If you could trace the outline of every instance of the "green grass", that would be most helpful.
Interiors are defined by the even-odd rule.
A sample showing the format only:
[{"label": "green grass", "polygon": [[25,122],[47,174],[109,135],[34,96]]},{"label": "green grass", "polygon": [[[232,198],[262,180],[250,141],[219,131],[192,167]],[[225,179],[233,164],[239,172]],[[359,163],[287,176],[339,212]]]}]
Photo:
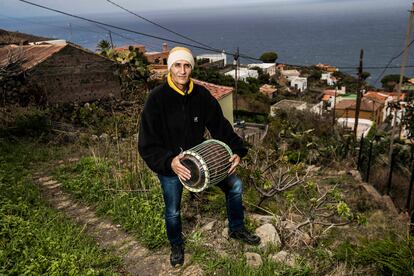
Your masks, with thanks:
[{"label": "green grass", "polygon": [[34,165],[47,160],[51,157],[51,152],[57,152],[34,143],[7,142],[0,139],[0,275],[43,274],[60,275],[64,274],[75,275],[110,275],[115,274],[120,262],[118,258],[98,248],[94,241],[83,233],[84,229],[71,222],[60,213],[52,209],[42,200],[38,189],[31,178],[30,168]]},{"label": "green grass", "polygon": [[356,245],[347,241],[338,246],[333,257],[339,261],[346,262],[355,265],[359,265],[366,266],[370,265],[374,266],[381,275],[413,275],[414,271],[414,238],[412,237],[405,238],[397,237],[393,235],[389,235],[382,240],[367,240],[362,242],[361,245]]},{"label": "green grass", "polygon": [[115,223],[119,223],[127,230],[135,234],[136,237],[141,243],[149,248],[157,248],[163,245],[167,244],[163,211],[164,205],[160,185],[151,173],[145,169],[131,179],[131,174],[126,173],[122,174],[119,178],[115,177],[117,168],[115,164],[109,161],[91,157],[84,157],[77,163],[60,169],[55,172],[55,176],[63,185],[66,189],[82,200],[95,206],[98,214],[111,217]]}]

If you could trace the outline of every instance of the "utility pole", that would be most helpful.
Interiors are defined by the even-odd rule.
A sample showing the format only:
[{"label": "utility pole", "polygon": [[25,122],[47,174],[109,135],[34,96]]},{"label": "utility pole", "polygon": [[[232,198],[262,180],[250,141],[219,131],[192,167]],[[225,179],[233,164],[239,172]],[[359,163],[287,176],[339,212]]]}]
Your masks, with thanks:
[{"label": "utility pole", "polygon": [[112,37],[111,31],[108,31],[110,39],[111,47],[112,48],[114,48]]},{"label": "utility pole", "polygon": [[357,93],[356,108],[355,112],[354,131],[354,135],[356,141],[357,139],[357,133],[359,116],[361,103],[362,93],[362,87],[363,81],[362,77],[363,67],[363,59],[364,51],[362,48],[360,51],[360,60],[358,70],[358,84]]},{"label": "utility pole", "polygon": [[[397,89],[397,99],[396,104],[393,104],[394,112],[393,120],[393,125],[391,133],[390,142],[390,146],[388,159],[390,163],[390,168],[392,163],[391,161],[393,154],[393,150],[394,138],[396,131],[397,118],[399,107],[400,109],[399,103],[401,96],[401,88],[404,74],[405,68],[407,61],[409,49],[410,37],[412,32],[412,28],[414,11],[414,4],[413,2],[410,12],[405,39],[404,48],[401,66],[400,69],[400,76],[399,83]],[[387,195],[389,192],[388,190]]]},{"label": "utility pole", "polygon": [[234,56],[235,64],[236,62],[235,73],[235,100],[236,120],[236,124],[240,123],[238,121],[238,76],[239,58],[239,47],[237,47],[236,52]]}]

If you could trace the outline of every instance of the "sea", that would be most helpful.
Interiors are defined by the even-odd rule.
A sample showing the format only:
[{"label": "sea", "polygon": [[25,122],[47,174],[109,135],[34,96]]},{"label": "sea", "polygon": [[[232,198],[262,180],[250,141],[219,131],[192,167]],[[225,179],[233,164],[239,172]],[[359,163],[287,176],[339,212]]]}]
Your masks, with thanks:
[{"label": "sea", "polygon": [[[368,81],[372,86],[381,87],[380,78],[388,74],[399,74],[405,37],[409,15],[410,3],[406,5],[366,6],[359,4],[364,2],[353,1],[354,5],[341,5],[339,0],[334,4],[319,0],[317,4],[287,5],[250,5],[239,7],[218,7],[141,12],[134,10],[137,14],[191,39],[192,41],[176,35],[129,13],[123,11],[100,14],[84,12],[80,16],[106,24],[102,25],[63,15],[52,14],[44,16],[15,17],[11,14],[5,14],[0,9],[0,29],[23,32],[58,39],[65,39],[95,52],[98,41],[112,39],[114,46],[144,44],[148,51],[160,51],[163,42],[167,42],[169,47],[188,44],[195,54],[212,53],[207,50],[192,46],[210,47],[232,53],[238,48],[241,55],[257,58],[265,51],[275,51],[278,55],[277,62],[304,66],[322,63],[334,65],[344,72],[355,75],[359,64],[360,50],[364,49],[363,66],[371,75]],[[413,54],[409,53],[405,75],[411,78],[414,74],[414,65]],[[240,63],[253,63],[258,61],[243,58]],[[227,55],[228,62],[232,62],[233,56]],[[388,63],[390,68],[383,70]]]}]

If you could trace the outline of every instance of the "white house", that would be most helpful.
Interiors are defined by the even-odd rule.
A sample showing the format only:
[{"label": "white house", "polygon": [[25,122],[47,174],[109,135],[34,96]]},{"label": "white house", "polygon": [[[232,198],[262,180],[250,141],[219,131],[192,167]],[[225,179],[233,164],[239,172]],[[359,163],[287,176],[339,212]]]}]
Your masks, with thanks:
[{"label": "white house", "polygon": [[261,68],[263,71],[263,73],[266,73],[270,75],[268,76],[274,76],[276,73],[276,64],[274,63],[256,63],[254,64],[248,64],[248,68],[252,68],[257,67]]},{"label": "white house", "polygon": [[324,80],[326,80],[327,84],[327,85],[332,86],[333,86],[337,83],[337,79],[334,76],[333,77],[331,72],[326,72],[321,74],[321,78],[319,79]]},{"label": "white house", "polygon": [[299,77],[300,76],[300,72],[297,70],[281,70],[280,72],[282,76],[283,76],[288,79],[291,78],[295,77]]},{"label": "white house", "polygon": [[[247,81],[245,80],[249,77],[254,78],[258,78],[258,72],[257,70],[253,70],[246,68],[239,68],[237,73],[239,81],[240,80]],[[235,70],[231,70],[231,71],[225,73],[225,75],[228,75],[233,77],[234,79],[235,77]]]},{"label": "white house", "polygon": [[290,86],[302,92],[307,89],[307,78],[303,77],[293,77],[295,78],[291,78],[290,82]]},{"label": "white house", "polygon": [[210,64],[217,61],[224,60],[224,66],[228,65],[227,64],[226,53],[225,55],[224,51],[220,54],[205,54],[197,55],[196,58],[197,60],[208,59]]}]

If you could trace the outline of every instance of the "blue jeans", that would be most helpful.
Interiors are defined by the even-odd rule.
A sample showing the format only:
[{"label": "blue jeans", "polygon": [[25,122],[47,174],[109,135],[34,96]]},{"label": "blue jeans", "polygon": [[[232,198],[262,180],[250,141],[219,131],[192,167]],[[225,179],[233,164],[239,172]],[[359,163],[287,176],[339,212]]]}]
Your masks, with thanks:
[{"label": "blue jeans", "polygon": [[[183,190],[183,186],[177,176],[166,176],[158,175],[162,187],[165,206],[165,218],[167,235],[171,245],[183,244],[181,217],[180,211],[181,209],[181,199]],[[227,215],[229,223],[229,230],[234,231],[244,227],[244,212],[242,204],[242,182],[238,177],[233,174],[217,184],[225,194],[226,202]]]}]

